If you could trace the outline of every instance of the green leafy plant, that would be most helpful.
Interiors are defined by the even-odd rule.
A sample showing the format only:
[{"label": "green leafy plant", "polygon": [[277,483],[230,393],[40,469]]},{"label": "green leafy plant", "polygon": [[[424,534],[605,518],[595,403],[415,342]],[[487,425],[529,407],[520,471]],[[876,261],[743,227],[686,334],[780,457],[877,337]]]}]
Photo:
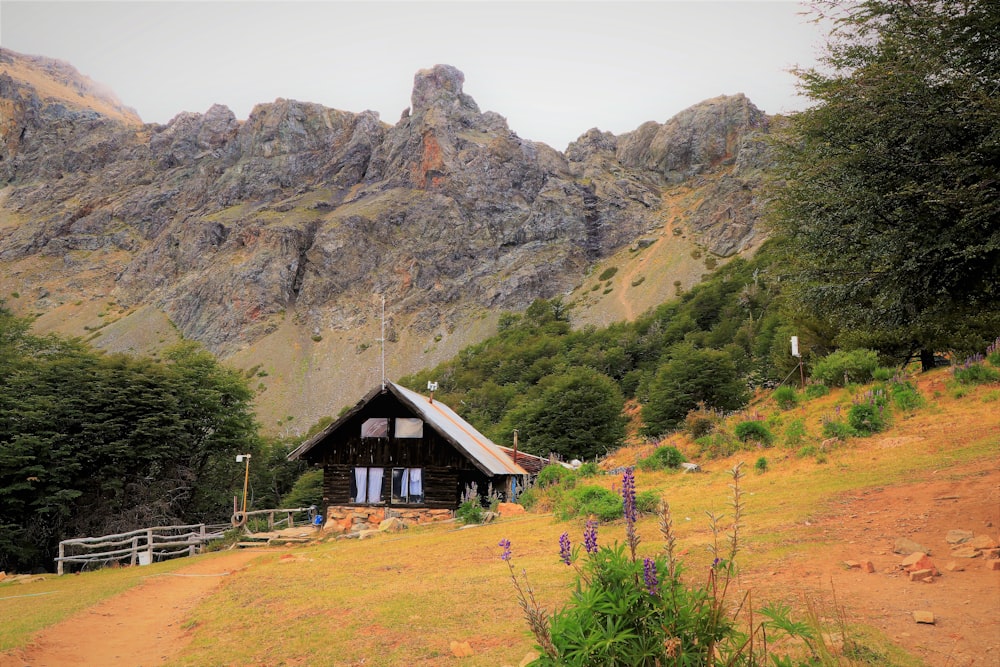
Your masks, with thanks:
[{"label": "green leafy plant", "polygon": [[888,424],[884,413],[884,407],[873,402],[854,404],[848,411],[848,423],[855,434],[861,436],[866,436],[883,431]]},{"label": "green leafy plant", "polygon": [[540,667],[561,666],[623,665],[649,667],[660,665],[733,665],[744,667],[770,662],[776,665],[807,665],[770,651],[767,643],[780,636],[795,637],[810,647],[815,635],[809,625],[791,621],[789,608],[778,604],[765,607],[759,620],[751,620],[748,628],[741,628],[730,613],[729,587],[737,572],[736,557],[739,550],[742,513],[741,466],[733,468],[734,515],[726,526],[722,517],[710,513],[712,563],[703,584],[687,584],[682,579],[683,565],[678,556],[669,505],[661,500],[657,510],[663,549],[655,555],[640,557],[635,484],[632,468],[626,469],[622,478],[620,506],[625,522],[625,543],[598,545],[598,521],[588,521],[583,532],[583,546],[573,546],[567,532],[559,536],[559,561],[577,570],[577,583],[568,603],[551,616],[538,602],[524,570],[519,575],[513,564],[511,540],[500,539],[501,559],[507,564],[518,601],[542,655],[531,664]]},{"label": "green leafy plant", "polygon": [[784,385],[774,390],[773,397],[777,405],[783,410],[788,410],[797,406],[798,402],[798,395],[795,389],[787,385]]},{"label": "green leafy plant", "polygon": [[751,420],[735,424],[734,431],[737,438],[743,443],[754,442],[766,447],[773,443],[774,437],[767,425],[763,421]]},{"label": "green leafy plant", "polygon": [[754,467],[757,472],[762,474],[767,472],[769,467],[768,461],[766,457],[761,456],[757,460]]},{"label": "green leafy plant", "polygon": [[969,359],[962,365],[953,367],[952,369],[954,380],[959,383],[965,385],[974,385],[1000,382],[1000,371],[984,364],[982,355],[977,355]]},{"label": "green leafy plant", "polygon": [[824,438],[835,438],[839,440],[844,440],[855,435],[855,433],[849,424],[839,419],[834,419],[824,418],[822,421],[822,433]]},{"label": "green leafy plant", "polygon": [[911,382],[904,380],[898,379],[888,384],[889,392],[894,408],[906,412],[922,407],[926,402]]},{"label": "green leafy plant", "polygon": [[614,276],[617,272],[619,268],[611,266],[606,269],[599,275],[598,280],[602,282],[608,280]]},{"label": "green leafy plant", "polygon": [[678,469],[682,463],[687,460],[681,452],[676,447],[670,446],[660,446],[649,457],[639,460],[637,464],[640,469],[650,471],[654,470],[673,469]]},{"label": "green leafy plant", "polygon": [[820,383],[812,383],[807,385],[804,393],[807,399],[815,399],[830,394],[830,388],[824,384]]},{"label": "green leafy plant", "polygon": [[576,475],[574,471],[559,464],[551,464],[544,467],[538,474],[536,480],[536,484],[538,488],[542,489],[556,485],[561,485],[567,488],[571,488],[575,485]]},{"label": "green leafy plant", "polygon": [[821,359],[814,364],[811,377],[828,386],[844,386],[850,383],[863,383],[871,381],[873,373],[878,366],[878,356],[876,351],[864,348],[852,350],[839,350]]},{"label": "green leafy plant", "polygon": [[564,520],[577,516],[594,516],[603,521],[611,521],[621,517],[621,506],[616,493],[602,487],[592,486],[581,486],[561,496],[557,510],[557,514]]},{"label": "green leafy plant", "polygon": [[786,425],[784,435],[786,445],[793,446],[800,444],[807,434],[807,430],[803,419],[793,419]]}]

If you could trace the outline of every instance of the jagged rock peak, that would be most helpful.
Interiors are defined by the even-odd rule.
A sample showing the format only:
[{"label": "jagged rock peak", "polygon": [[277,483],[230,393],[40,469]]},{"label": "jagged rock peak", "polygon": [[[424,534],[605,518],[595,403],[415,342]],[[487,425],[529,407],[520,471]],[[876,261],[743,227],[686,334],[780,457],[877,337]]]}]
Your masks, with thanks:
[{"label": "jagged rock peak", "polygon": [[419,70],[414,77],[414,86],[411,97],[411,103],[414,115],[436,105],[459,105],[478,113],[479,109],[474,100],[463,92],[464,74],[454,66],[439,64],[427,69]]}]

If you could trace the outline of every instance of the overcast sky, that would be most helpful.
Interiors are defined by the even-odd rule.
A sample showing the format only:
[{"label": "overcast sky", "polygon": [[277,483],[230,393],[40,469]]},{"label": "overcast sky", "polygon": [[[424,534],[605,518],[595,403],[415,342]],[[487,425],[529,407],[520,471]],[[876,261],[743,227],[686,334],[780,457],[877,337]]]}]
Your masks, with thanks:
[{"label": "overcast sky", "polygon": [[451,64],[465,73],[465,90],[482,109],[500,113],[521,138],[542,141],[560,150],[591,127],[622,134],[649,120],[662,121],[705,98],[742,92],[769,114],[803,109],[789,67],[814,64],[822,44],[823,32],[801,15],[802,3],[786,1],[529,2],[525,1],[404,2],[323,0],[307,2],[248,1],[196,2],[159,1],[67,2],[0,0],[0,45],[15,51],[64,59],[90,78],[107,85],[146,122],[166,123],[180,111],[204,112],[214,103],[225,104],[244,120],[255,104],[282,97],[321,104],[346,111],[376,110],[387,123],[395,123],[408,105],[414,73],[435,64]]}]

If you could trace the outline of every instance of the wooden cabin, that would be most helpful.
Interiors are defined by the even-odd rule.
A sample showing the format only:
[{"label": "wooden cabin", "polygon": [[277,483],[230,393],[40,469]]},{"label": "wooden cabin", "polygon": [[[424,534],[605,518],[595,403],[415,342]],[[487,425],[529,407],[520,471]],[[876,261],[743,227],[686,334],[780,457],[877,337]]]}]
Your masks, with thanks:
[{"label": "wooden cabin", "polygon": [[483,497],[490,489],[506,501],[525,484],[528,474],[497,446],[444,404],[391,382],[387,381],[372,390],[345,414],[294,450],[288,457],[323,467],[323,506],[333,515],[332,508],[390,508],[398,510],[456,510],[466,490],[473,488]]}]

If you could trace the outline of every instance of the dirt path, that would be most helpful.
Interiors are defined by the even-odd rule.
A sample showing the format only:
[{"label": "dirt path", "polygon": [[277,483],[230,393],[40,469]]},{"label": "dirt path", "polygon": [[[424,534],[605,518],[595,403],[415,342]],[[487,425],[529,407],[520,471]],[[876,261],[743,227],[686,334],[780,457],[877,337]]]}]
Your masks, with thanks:
[{"label": "dirt path", "polygon": [[191,637],[183,626],[188,615],[202,598],[219,586],[225,577],[247,566],[249,562],[262,554],[259,550],[241,550],[210,559],[199,559],[190,566],[171,573],[151,576],[134,588],[102,602],[42,631],[29,646],[22,650],[0,655],[0,667],[29,667],[100,666],[145,667],[163,664],[187,645]]}]

